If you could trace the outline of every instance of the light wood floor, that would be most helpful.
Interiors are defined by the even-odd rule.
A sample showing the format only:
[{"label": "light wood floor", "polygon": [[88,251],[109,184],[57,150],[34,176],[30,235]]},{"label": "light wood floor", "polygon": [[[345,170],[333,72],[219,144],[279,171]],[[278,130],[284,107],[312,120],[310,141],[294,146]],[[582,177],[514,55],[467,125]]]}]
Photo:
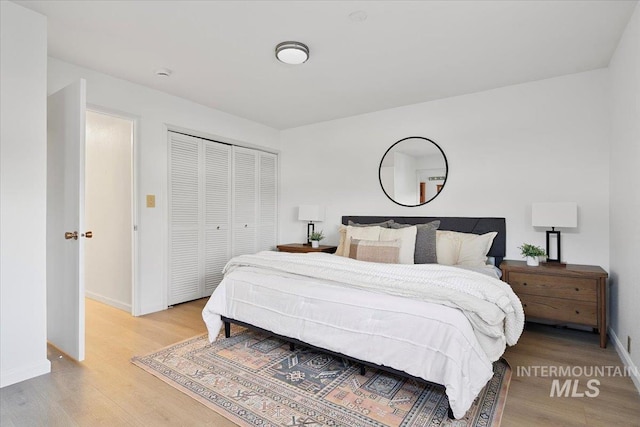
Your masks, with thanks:
[{"label": "light wood floor", "polygon": [[[58,426],[234,426],[228,420],[130,363],[131,356],[145,354],[198,334],[206,333],[200,314],[206,299],[180,305],[162,312],[135,318],[124,312],[87,299],[86,360],[82,363],[73,362],[54,348],[48,348],[53,372],[0,390],[0,423],[1,427],[50,425]],[[622,366],[613,347],[598,348],[598,335],[529,324],[518,345],[508,350],[505,357],[514,369],[502,426],[640,426],[640,396],[628,377],[600,378],[600,396],[593,398],[549,398],[552,378],[517,376],[517,366],[567,365],[578,366],[613,365]],[[579,391],[586,390],[586,379],[581,379]]]}]

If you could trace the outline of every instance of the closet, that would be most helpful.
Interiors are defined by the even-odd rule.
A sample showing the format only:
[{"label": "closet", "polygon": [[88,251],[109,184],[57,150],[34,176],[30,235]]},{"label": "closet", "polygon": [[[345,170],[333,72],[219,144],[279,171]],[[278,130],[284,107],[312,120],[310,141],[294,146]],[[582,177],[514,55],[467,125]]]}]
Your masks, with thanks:
[{"label": "closet", "polygon": [[168,193],[169,215],[169,266],[168,305],[209,296],[222,279],[222,268],[231,257],[275,248],[277,229],[277,155],[253,149],[226,144],[169,131],[169,189]]}]

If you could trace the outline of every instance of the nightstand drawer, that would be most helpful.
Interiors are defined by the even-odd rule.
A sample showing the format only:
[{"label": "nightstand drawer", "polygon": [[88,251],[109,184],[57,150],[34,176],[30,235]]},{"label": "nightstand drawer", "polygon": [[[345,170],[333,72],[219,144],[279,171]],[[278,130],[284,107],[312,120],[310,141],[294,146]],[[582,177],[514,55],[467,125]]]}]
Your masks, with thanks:
[{"label": "nightstand drawer", "polygon": [[523,305],[526,317],[532,317],[553,320],[563,322],[587,325],[589,326],[598,327],[597,320],[597,314],[598,308],[596,303],[564,299],[520,294],[520,298]]},{"label": "nightstand drawer", "polygon": [[523,294],[545,296],[552,296],[558,298],[565,298],[573,300],[593,302],[597,302],[597,281],[589,278],[563,277],[549,275],[514,272],[509,273],[509,283],[518,295]]}]

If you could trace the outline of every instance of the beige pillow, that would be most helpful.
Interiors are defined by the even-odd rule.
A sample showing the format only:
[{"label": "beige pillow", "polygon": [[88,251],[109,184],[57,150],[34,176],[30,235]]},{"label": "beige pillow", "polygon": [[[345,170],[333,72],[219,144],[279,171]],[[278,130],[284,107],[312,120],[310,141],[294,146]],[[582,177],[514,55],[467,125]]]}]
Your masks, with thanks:
[{"label": "beige pillow", "polygon": [[436,251],[438,264],[449,265],[482,266],[486,264],[487,260],[487,254],[490,249],[497,232],[491,232],[480,235],[469,233],[463,233],[451,231],[437,230],[436,235]]},{"label": "beige pillow", "polygon": [[350,248],[349,243],[351,238],[363,240],[372,240],[376,241],[379,240],[381,226],[366,227],[342,226],[340,228],[344,227],[344,240],[342,240],[342,233],[340,242],[342,247],[339,246],[336,252],[339,256],[349,257]]},{"label": "beige pillow", "polygon": [[352,238],[350,241],[350,246],[349,257],[355,259],[363,261],[382,263],[398,263],[401,249],[401,240],[399,239],[387,241],[361,240]]},{"label": "beige pillow", "polygon": [[438,264],[447,265],[453,265],[457,264],[459,254],[461,245],[461,240],[456,238],[453,232],[440,230],[436,230],[436,255]]},{"label": "beige pillow", "polygon": [[[339,225],[339,243],[335,254],[341,256],[346,256],[344,255],[346,244],[346,225]],[[379,226],[385,228],[389,228],[394,222],[394,220],[389,220],[382,222],[378,223],[366,224],[362,224],[356,223],[351,220],[348,221],[348,226],[357,227],[366,227]]]},{"label": "beige pillow", "polygon": [[344,251],[346,243],[346,233],[347,227],[344,225],[340,225],[339,228],[339,242],[337,248],[337,249],[334,254],[340,256],[344,256]]},{"label": "beige pillow", "polygon": [[404,264],[414,264],[415,246],[416,242],[417,226],[411,226],[397,229],[381,228],[379,240],[382,241],[392,241],[398,239],[401,241],[399,263]]}]

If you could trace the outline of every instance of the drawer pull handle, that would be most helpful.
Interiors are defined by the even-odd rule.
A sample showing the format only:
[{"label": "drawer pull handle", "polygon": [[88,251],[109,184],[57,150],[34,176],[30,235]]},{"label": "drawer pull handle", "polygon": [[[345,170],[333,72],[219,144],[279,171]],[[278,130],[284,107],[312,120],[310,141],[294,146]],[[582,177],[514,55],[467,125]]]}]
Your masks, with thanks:
[{"label": "drawer pull handle", "polygon": [[576,312],[575,310],[576,314],[580,314],[580,313],[577,309]]},{"label": "drawer pull handle", "polygon": [[527,286],[527,283],[525,282],[524,281],[523,286]]},{"label": "drawer pull handle", "polygon": [[527,307],[527,306],[526,302],[524,305],[523,303],[523,307]]},{"label": "drawer pull handle", "polygon": [[579,288],[575,288],[576,291],[579,291]]}]

